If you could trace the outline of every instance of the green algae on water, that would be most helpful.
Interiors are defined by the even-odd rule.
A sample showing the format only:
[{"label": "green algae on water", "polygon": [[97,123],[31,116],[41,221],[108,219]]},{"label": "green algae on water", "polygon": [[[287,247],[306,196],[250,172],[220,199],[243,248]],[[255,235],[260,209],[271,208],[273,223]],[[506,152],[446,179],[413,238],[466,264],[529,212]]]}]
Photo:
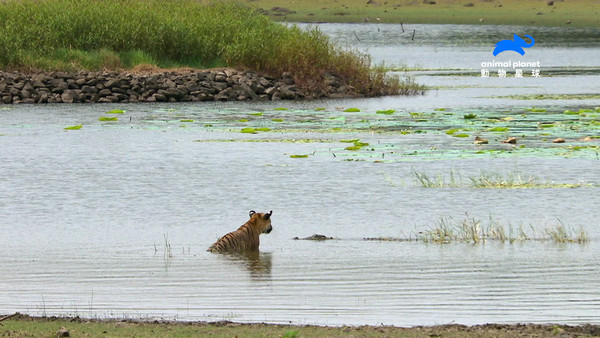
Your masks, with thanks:
[{"label": "green algae on water", "polygon": [[63,129],[68,130],[78,130],[82,128],[82,125],[75,125],[73,126],[66,127]]},{"label": "green algae on water", "polygon": [[107,114],[123,114],[127,111],[124,110],[116,109],[114,110],[113,110],[105,112]]},{"label": "green algae on water", "polygon": [[295,155],[290,155],[290,158],[307,158],[310,156],[306,154],[293,154]]},{"label": "green algae on water", "polygon": [[389,110],[377,110],[376,113],[377,114],[391,115],[396,111],[392,109],[387,109]]},{"label": "green algae on water", "polygon": [[344,110],[342,111],[344,112],[360,112],[360,109],[356,108],[348,108]]}]

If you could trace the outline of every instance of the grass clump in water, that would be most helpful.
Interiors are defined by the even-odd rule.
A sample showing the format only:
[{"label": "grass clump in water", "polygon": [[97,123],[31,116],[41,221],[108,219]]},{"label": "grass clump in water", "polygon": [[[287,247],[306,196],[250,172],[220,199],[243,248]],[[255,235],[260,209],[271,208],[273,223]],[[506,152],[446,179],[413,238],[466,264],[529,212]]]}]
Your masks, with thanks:
[{"label": "grass clump in water", "polygon": [[487,224],[479,219],[466,215],[465,219],[457,220],[451,217],[440,219],[437,224],[426,231],[422,231],[417,234],[416,240],[428,243],[434,243],[445,244],[453,242],[470,243],[482,243],[489,241],[509,242],[509,243],[529,241],[545,241],[550,240],[556,243],[576,243],[583,244],[589,241],[587,233],[582,227],[579,232],[567,227],[559,220],[559,224],[547,227],[539,236],[533,226],[530,226],[531,232],[529,235],[521,224],[516,230],[509,224],[507,234],[506,227],[502,225],[490,218]]},{"label": "grass clump in water", "polygon": [[0,3],[0,69],[60,71],[99,70],[116,70],[144,65],[153,65],[163,68],[189,67],[204,68],[225,66],[246,68],[278,77],[287,71],[294,76],[298,87],[316,93],[327,88],[325,79],[334,74],[354,89],[357,94],[367,95],[408,94],[423,89],[409,80],[402,83],[398,77],[387,77],[384,67],[373,67],[368,54],[338,47],[316,28],[306,30],[277,23],[249,7],[238,3],[224,2],[205,3],[193,0],[183,0],[171,3],[160,0],[114,0],[92,1],[70,0],[8,0]]}]

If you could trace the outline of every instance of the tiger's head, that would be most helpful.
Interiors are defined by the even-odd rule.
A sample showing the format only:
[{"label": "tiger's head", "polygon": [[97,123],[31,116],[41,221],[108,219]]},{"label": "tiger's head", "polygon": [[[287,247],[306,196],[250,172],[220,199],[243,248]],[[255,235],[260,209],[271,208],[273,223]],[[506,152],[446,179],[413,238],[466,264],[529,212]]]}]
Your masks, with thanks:
[{"label": "tiger's head", "polygon": [[270,233],[272,230],[271,221],[270,217],[272,214],[272,210],[268,213],[257,213],[252,209],[249,213],[250,218],[249,222],[254,229],[259,233]]}]

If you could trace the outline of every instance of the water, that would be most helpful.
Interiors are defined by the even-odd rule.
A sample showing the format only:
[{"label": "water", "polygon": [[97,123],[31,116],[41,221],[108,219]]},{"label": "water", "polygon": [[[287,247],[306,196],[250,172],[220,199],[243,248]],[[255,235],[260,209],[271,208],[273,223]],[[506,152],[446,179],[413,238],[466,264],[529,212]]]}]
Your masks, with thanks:
[{"label": "water", "polygon": [[[547,93],[597,93],[598,62],[597,30],[586,30],[573,37],[570,30],[535,28],[534,33],[516,32],[537,37],[532,57],[545,58],[541,70],[575,68],[588,70],[539,78],[480,78],[477,63],[492,54],[487,42],[513,36],[511,27],[416,26],[415,44],[389,35],[399,27],[366,25],[322,25],[322,29],[344,43],[357,35],[376,61],[438,70],[412,72],[417,81],[436,87],[424,96],[306,102],[145,105],[26,105],[0,107],[0,259],[0,307],[6,313],[17,311],[33,314],[147,318],[342,325],[382,324],[406,326],[452,323],[600,323],[600,283],[597,279],[600,231],[596,221],[600,175],[595,141],[586,144],[575,140],[586,135],[598,136],[593,112],[584,117],[565,117],[562,110],[600,107],[600,99],[522,100],[495,96]],[[590,240],[587,244],[557,244],[550,240],[543,241],[430,244],[412,241],[365,241],[377,237],[412,238],[450,217],[456,220],[475,218],[486,224],[490,218],[509,229],[521,226],[533,236],[543,237],[545,229],[561,223],[572,229],[585,229]],[[498,154],[480,154],[470,139],[452,138],[444,133],[468,111],[485,118],[473,122],[476,130],[485,130],[494,116],[516,117],[511,128],[527,134],[522,150],[495,142],[506,134],[490,134]],[[273,211],[273,233],[261,236],[261,254],[246,256],[215,255],[204,251],[220,236],[246,222],[248,210]],[[581,184],[580,188],[518,189],[473,189],[467,177],[478,177],[482,171],[534,175],[542,182]],[[414,180],[414,171],[447,177],[453,172],[463,177],[461,188],[423,188]],[[528,118],[561,122],[554,133],[571,137],[564,149],[551,145]],[[97,121],[103,112],[116,108],[127,110],[117,123]],[[348,138],[368,142],[374,150],[344,151]],[[391,129],[399,123],[413,131],[406,136],[393,129],[373,132],[362,122]],[[321,242],[296,240],[317,233],[337,238]],[[238,131],[245,126],[272,128],[270,132],[243,134]],[[416,122],[407,112],[425,112],[430,122]],[[374,112],[379,109],[396,109],[398,114],[385,117]],[[343,107],[360,107],[361,113],[341,113]],[[443,68],[464,71],[472,75],[445,74]],[[548,108],[543,114],[523,110],[532,107]],[[568,144],[588,147],[569,151]],[[289,158],[294,154],[308,154],[309,158]],[[556,37],[547,47],[544,36]],[[81,130],[63,129],[83,123]],[[459,45],[476,52],[454,50]],[[289,111],[273,110],[284,105]]]}]

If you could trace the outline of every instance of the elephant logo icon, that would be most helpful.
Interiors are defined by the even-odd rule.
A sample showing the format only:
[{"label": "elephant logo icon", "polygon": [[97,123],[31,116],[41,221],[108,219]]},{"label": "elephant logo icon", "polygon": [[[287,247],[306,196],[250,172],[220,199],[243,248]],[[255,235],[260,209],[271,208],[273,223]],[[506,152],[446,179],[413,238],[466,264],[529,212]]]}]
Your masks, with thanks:
[{"label": "elephant logo icon", "polygon": [[520,37],[516,34],[514,34],[514,40],[502,40],[496,43],[494,51],[493,50],[493,55],[496,56],[501,53],[505,51],[514,51],[522,55],[526,54],[523,48],[529,48],[533,46],[535,42],[534,38],[529,35],[524,35],[532,41],[528,44],[524,39]]}]

